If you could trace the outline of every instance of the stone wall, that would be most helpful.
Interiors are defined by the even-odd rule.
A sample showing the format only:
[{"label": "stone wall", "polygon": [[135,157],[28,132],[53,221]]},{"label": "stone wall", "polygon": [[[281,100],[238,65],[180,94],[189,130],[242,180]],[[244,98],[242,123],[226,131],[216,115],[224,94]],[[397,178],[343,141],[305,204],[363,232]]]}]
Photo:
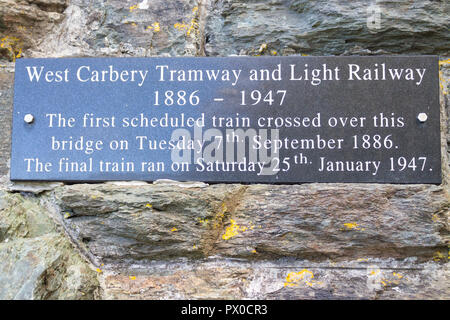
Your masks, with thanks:
[{"label": "stone wall", "polygon": [[[141,0],[137,1],[107,0],[0,0],[0,299],[242,299],[450,299],[450,287],[448,262],[450,233],[449,160],[450,129],[449,120],[450,38],[448,16],[450,5],[449,1],[413,0],[349,1],[333,0],[205,0],[193,1]],[[146,56],[224,56],[237,55],[403,55],[434,54],[440,57],[443,185],[342,184],[254,185],[157,182],[112,182],[100,184],[12,183],[8,177],[15,60],[23,57]]]}]

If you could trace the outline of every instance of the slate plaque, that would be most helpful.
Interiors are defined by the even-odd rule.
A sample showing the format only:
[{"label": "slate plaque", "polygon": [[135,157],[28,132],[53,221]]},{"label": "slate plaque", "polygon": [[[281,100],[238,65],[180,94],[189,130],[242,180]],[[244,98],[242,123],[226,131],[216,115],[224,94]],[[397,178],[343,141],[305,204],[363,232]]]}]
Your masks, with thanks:
[{"label": "slate plaque", "polygon": [[438,62],[437,56],[313,57],[287,57],[167,58],[103,58],[21,59],[16,62],[11,166],[11,180],[99,181],[110,180],[142,180],[151,181],[164,178],[184,181],[284,183],[323,182],[432,183],[441,183],[440,124]]}]

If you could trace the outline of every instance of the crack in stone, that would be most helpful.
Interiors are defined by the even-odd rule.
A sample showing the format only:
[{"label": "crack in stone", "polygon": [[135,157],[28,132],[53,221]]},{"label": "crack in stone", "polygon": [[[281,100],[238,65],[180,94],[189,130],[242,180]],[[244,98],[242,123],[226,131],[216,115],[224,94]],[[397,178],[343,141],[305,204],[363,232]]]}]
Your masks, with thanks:
[{"label": "crack in stone", "polygon": [[209,2],[209,0],[199,0],[198,5],[198,35],[197,44],[196,42],[197,49],[196,56],[206,56],[206,52],[205,48],[206,42],[205,33],[207,13],[207,5]]},{"label": "crack in stone", "polygon": [[244,185],[237,189],[237,191],[230,192],[228,195],[226,195],[222,203],[211,224],[211,228],[205,235],[202,240],[203,253],[207,257],[213,255],[217,250],[217,244],[225,231],[225,226],[230,220],[234,216],[236,209],[239,205],[244,197],[245,192],[249,187]]}]

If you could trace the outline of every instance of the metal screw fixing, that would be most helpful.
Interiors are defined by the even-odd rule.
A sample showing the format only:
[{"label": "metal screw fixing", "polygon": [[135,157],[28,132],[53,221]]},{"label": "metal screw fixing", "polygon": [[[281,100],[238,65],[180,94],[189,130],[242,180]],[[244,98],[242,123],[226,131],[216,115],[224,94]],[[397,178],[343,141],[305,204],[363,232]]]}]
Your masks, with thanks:
[{"label": "metal screw fixing", "polygon": [[29,124],[31,124],[34,120],[34,116],[31,114],[26,114],[24,117],[24,121]]},{"label": "metal screw fixing", "polygon": [[418,120],[423,123],[423,122],[427,121],[428,117],[426,113],[419,113],[417,117]]}]

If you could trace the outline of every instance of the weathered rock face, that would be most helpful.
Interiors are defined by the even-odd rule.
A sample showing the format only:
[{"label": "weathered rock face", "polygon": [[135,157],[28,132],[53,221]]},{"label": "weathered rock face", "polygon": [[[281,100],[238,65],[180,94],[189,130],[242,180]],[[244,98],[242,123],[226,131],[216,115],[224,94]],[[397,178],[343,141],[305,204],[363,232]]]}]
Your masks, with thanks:
[{"label": "weathered rock face", "polygon": [[[277,299],[450,299],[450,286],[448,264],[450,232],[449,159],[450,132],[449,115],[450,43],[448,13],[450,9],[448,1],[338,1],[268,0],[252,1],[230,0],[168,1],[70,0],[0,0],[0,299],[217,299],[234,298]],[[8,175],[13,92],[14,60],[24,57],[119,56],[225,56],[232,54],[263,55],[440,54],[442,122],[443,185],[323,184],[286,185],[188,184],[161,181],[154,184],[142,182],[66,185],[59,183],[10,183]]]},{"label": "weathered rock face", "polygon": [[218,185],[201,188],[182,188],[171,186],[107,183],[103,184],[82,184],[60,187],[55,190],[55,197],[64,215],[69,233],[93,255],[98,263],[109,264],[124,268],[128,265],[144,265],[154,260],[166,261],[175,258],[208,258],[214,255],[252,260],[263,260],[276,258],[291,257],[313,261],[352,259],[372,257],[404,259],[415,255],[420,260],[431,260],[437,251],[446,254],[448,237],[440,232],[445,226],[446,213],[449,207],[448,196],[443,187],[422,185],[414,186],[376,185],[326,185],[310,184],[298,186],[238,185]]},{"label": "weathered rock face", "polygon": [[[298,186],[236,185],[221,185],[186,188],[138,183],[80,184],[55,188],[53,195],[65,218],[68,233],[91,255],[91,261],[104,268],[105,298],[164,298],[177,299],[228,298],[232,299],[251,298],[303,299],[322,298],[438,298],[450,297],[449,286],[440,282],[448,276],[446,261],[448,254],[446,226],[449,205],[447,192],[440,186],[356,185],[325,185],[311,184]],[[434,282],[434,290],[425,289],[428,282]],[[120,271],[120,275],[112,274],[108,270]]]},{"label": "weathered rock face", "polygon": [[3,27],[7,33],[17,35],[7,38],[14,42],[6,47],[10,60],[23,56],[27,57],[98,56],[112,55],[119,56],[186,55],[194,55],[198,53],[200,44],[199,21],[200,11],[194,0],[173,1],[155,0],[132,3],[118,0],[100,1],[74,0],[57,0],[21,1],[15,6],[11,0],[3,4],[0,12],[3,16]]},{"label": "weathered rock face", "polygon": [[67,0],[2,0],[0,8],[0,29],[2,36],[0,47],[0,56],[12,61],[23,56],[24,51],[34,47],[39,46],[43,37],[52,31],[55,26],[62,21],[64,17],[63,13],[67,6]]},{"label": "weathered rock face", "polygon": [[68,228],[68,232],[92,254],[99,263],[110,264],[120,267],[141,263],[145,264],[155,260],[168,260],[181,257],[194,258],[206,257],[212,254],[217,239],[221,234],[226,218],[225,216],[232,200],[242,187],[221,185],[204,188],[181,188],[173,186],[167,186],[134,184],[117,185],[113,183],[97,185],[74,185],[55,189],[55,197],[66,219],[65,223]]},{"label": "weathered rock face", "polygon": [[5,175],[8,173],[10,153],[11,130],[12,114],[12,107],[13,95],[12,84],[14,79],[13,74],[2,71],[0,67],[0,127],[0,175]]},{"label": "weathered rock face", "polygon": [[279,261],[270,263],[228,262],[224,265],[223,260],[205,262],[181,267],[173,263],[152,266],[152,274],[142,270],[129,270],[120,274],[110,274],[105,276],[105,293],[104,298],[109,299],[281,299],[426,299],[449,299],[448,266],[438,266],[434,263],[421,264],[412,260],[400,263],[390,260],[362,259],[358,261],[340,263],[315,263],[307,261]]},{"label": "weathered rock face", "polygon": [[297,54],[328,55],[381,53],[431,54],[448,55],[450,39],[447,31],[449,26],[448,15],[450,4],[444,1],[408,1],[404,0],[370,1],[356,1],[346,2],[338,0],[322,0],[318,1],[294,0],[257,1],[221,0],[209,2],[212,14],[208,16],[206,53],[212,55],[237,54]]},{"label": "weathered rock face", "polygon": [[93,299],[98,290],[99,286],[96,273],[82,257],[74,251],[69,241],[59,232],[55,224],[47,213],[45,208],[40,205],[37,199],[0,191],[0,299]]}]

